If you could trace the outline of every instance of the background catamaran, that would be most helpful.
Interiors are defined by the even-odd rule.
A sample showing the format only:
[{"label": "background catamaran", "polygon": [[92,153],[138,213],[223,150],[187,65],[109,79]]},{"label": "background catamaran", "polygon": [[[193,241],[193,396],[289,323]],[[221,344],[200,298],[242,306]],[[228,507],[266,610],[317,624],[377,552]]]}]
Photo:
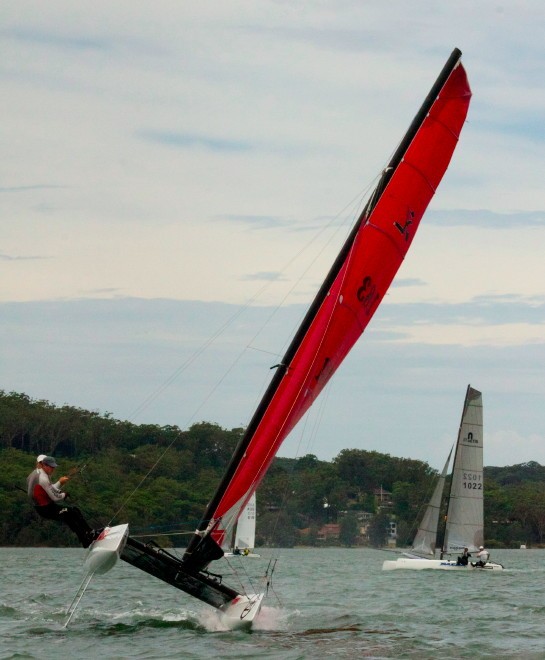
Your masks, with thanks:
[{"label": "background catamaran", "polygon": [[[446,476],[451,455],[451,451],[415,537],[412,548],[415,553],[426,554],[434,558],[418,557],[401,557],[396,560],[388,560],[383,563],[383,570],[406,569],[416,570],[431,569],[466,571],[474,568],[470,563],[466,566],[457,566],[457,556],[453,559],[443,559],[444,555],[461,554],[465,548],[475,555],[484,542],[483,419],[482,393],[468,386],[465,399],[457,441],[447,507],[445,533],[440,559],[435,559],[439,522],[439,514]],[[484,567],[479,567],[478,570],[503,570],[503,565],[489,561]]]},{"label": "background catamaran", "polygon": [[225,557],[233,556],[252,557],[259,557],[260,555],[253,552],[255,545],[256,519],[256,495],[254,491],[242,512],[237,521],[235,528],[234,539],[228,552],[223,553]]},{"label": "background catamaran", "polygon": [[422,217],[448,166],[466,118],[471,93],[459,50],[455,48],[386,168],[316,296],[289,347],[231,459],[224,476],[182,558],[164,550],[129,537],[120,557],[134,566],[219,609],[235,621],[251,622],[259,610],[263,595],[243,593],[224,584],[221,577],[208,569],[210,563],[222,557],[228,548],[232,530],[241,512],[256,489],[283,441],[315,400],[364,330],[384,297],[411,244]]}]

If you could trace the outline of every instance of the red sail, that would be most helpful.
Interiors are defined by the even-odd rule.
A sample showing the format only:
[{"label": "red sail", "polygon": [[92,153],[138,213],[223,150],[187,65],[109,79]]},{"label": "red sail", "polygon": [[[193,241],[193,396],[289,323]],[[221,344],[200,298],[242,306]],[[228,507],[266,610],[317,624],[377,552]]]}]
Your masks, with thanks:
[{"label": "red sail", "polygon": [[208,549],[199,560],[197,547],[209,531],[217,545],[223,545],[226,530],[231,528],[251,494],[257,487],[283,441],[317,397],[366,327],[387,291],[411,244],[422,217],[448,166],[465,120],[471,94],[465,71],[459,60],[461,53],[455,50],[408,132],[342,250],[289,349],[258,409],[201,524],[200,532],[191,543],[186,554],[186,560],[201,569],[213,557]]}]

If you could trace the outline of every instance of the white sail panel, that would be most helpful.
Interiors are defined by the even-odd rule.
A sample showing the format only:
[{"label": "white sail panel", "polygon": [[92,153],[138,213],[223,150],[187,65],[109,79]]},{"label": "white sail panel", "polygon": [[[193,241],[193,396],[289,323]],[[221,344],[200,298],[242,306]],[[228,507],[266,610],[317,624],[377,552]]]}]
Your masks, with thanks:
[{"label": "white sail panel", "polygon": [[235,537],[234,546],[235,549],[253,549],[255,546],[256,509],[256,497],[254,492],[251,497],[238,520]]},{"label": "white sail panel", "polygon": [[459,433],[458,443],[453,466],[451,492],[448,510],[444,551],[448,553],[453,552],[461,552],[466,546],[471,552],[477,550],[484,540],[483,499],[484,486],[483,475],[483,416],[482,393],[468,386]]},{"label": "white sail panel", "polygon": [[437,536],[440,510],[446,477],[452,453],[452,448],[442,471],[439,477],[433,494],[428,504],[425,512],[414,539],[412,549],[415,553],[434,555],[437,542]]}]

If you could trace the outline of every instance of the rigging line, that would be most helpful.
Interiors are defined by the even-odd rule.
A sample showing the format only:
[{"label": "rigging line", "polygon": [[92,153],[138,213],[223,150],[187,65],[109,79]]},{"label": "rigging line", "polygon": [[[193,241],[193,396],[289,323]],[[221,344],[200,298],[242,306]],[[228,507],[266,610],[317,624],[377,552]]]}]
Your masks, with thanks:
[{"label": "rigging line", "polygon": [[[110,523],[116,518],[125,507],[130,500],[162,460],[166,454],[178,440],[184,432],[181,430],[175,434],[171,442],[166,446],[164,450],[159,456],[155,462],[141,480],[128,495],[112,517]],[[234,368],[245,352],[241,351],[222,376],[216,383],[201,403],[195,410],[184,426],[184,428],[188,428],[200,411]]]},{"label": "rigging line", "polygon": [[[237,568],[229,560],[229,558],[225,557],[227,563],[231,569],[232,572],[239,582],[239,586],[241,590],[244,595],[249,596],[248,591],[240,576]],[[238,565],[242,567],[242,571],[247,579],[250,587],[253,593],[257,593],[259,591],[254,586],[254,581],[248,572],[245,564],[240,562],[248,561],[239,557]]]},{"label": "rigging line", "polygon": [[[299,440],[295,454],[296,459],[301,453],[300,449],[304,438],[307,435],[306,430],[311,414],[309,409],[304,416],[304,422],[300,432]],[[283,493],[280,508],[280,510],[284,510],[288,497],[288,490],[292,487],[293,481],[293,473],[295,466],[292,462],[291,471]],[[229,523],[225,528],[225,533],[228,537],[238,522],[238,517]],[[322,398],[319,409],[323,411],[324,406],[329,394],[330,388],[330,382],[327,383],[324,394],[326,399]],[[256,480],[255,476],[248,488],[249,491],[253,491]],[[279,523],[278,517],[274,523],[273,532],[273,537]],[[277,548],[277,551],[272,553],[278,559],[280,552],[280,548]]]},{"label": "rigging line", "polygon": [[[133,420],[158,398],[208,347],[230,327],[238,317],[266,292],[280,276],[284,272],[314,243],[318,240],[321,235],[350,207],[356,202],[361,206],[362,200],[378,177],[376,178],[363,190],[358,193],[352,200],[315,234],[311,240],[289,259],[279,272],[278,276],[267,282],[250,297],[246,303],[236,310],[230,318],[222,325],[179,367],[159,386],[135,408],[129,417],[129,421]],[[321,254],[325,248],[318,253]]]},{"label": "rigging line", "polygon": [[[307,410],[303,427],[301,431],[298,449],[299,450],[309,417],[309,411]],[[322,336],[322,340],[333,316],[335,309],[336,308],[332,307],[327,325]],[[354,242],[350,248],[346,262],[349,264],[353,254],[354,246]],[[343,284],[348,268],[344,271],[343,280],[340,284],[339,291],[343,290],[342,289]],[[287,496],[288,484],[284,493],[282,504],[284,506]],[[264,463],[266,461],[270,452],[269,450],[264,459]],[[278,524],[278,518],[277,518],[274,529],[275,532]],[[313,362],[309,366],[308,371],[312,370]],[[303,380],[302,388],[307,380],[303,378]],[[294,399],[294,404],[297,399],[297,395]],[[292,474],[293,472],[294,466],[292,466]],[[279,549],[278,551],[278,557],[279,555]]]},{"label": "rigging line", "polygon": [[[290,470],[283,493],[279,511],[284,511],[289,496],[288,493],[293,488],[294,482],[293,476],[295,468],[295,461],[299,455],[303,437],[305,436],[305,432],[308,422],[309,416],[309,412],[308,410],[304,417],[304,422],[300,431],[299,440],[295,454],[295,460],[292,461]],[[276,561],[280,558],[281,549],[278,545],[271,554],[271,557]],[[279,522],[279,517],[277,515],[273,528],[272,533],[273,539],[276,534]]]},{"label": "rigging line", "polygon": [[[152,402],[220,336],[261,294],[272,284],[268,281],[246,304],[238,309],[201,347],[158,388],[132,413],[131,420],[137,414],[142,411]],[[139,489],[184,431],[180,430],[137,485],[128,495],[111,518],[110,523],[116,518]],[[188,428],[193,420],[241,359],[246,349],[243,349],[234,360],[187,421],[183,428]],[[280,272],[284,271],[326,231],[348,207],[357,201],[361,206],[361,198],[364,194],[360,194],[348,204],[326,225],[295,255],[291,258]],[[322,248],[283,298],[280,304],[276,307],[258,330],[252,339],[250,344],[258,337],[265,325],[269,323],[271,319],[302,278],[323,252],[331,239]]]},{"label": "rigging line", "polygon": [[158,398],[178,377],[181,374],[220,336],[224,333],[227,328],[237,319],[266,288],[271,283],[267,283],[262,289],[243,306],[237,309],[233,315],[222,325],[179,367],[151,394],[134,410],[129,419],[132,420]]},{"label": "rigging line", "polygon": [[[315,358],[311,360],[306,371],[306,377],[301,380],[301,385],[298,391],[293,398],[291,406],[286,415],[283,416],[283,420],[267,451],[264,455],[261,464],[256,471],[258,475],[269,460],[274,442],[283,431],[292,411],[298,400],[302,390],[306,385],[308,375],[314,367],[316,356],[319,351],[335,312],[335,306],[332,306],[330,311],[328,320],[322,333],[320,344],[316,347]],[[354,253],[355,238],[350,246],[346,258],[346,267],[344,270],[338,290],[342,291],[344,282]]]},{"label": "rigging line", "polygon": [[163,536],[174,536],[193,535],[195,531],[189,531],[187,532],[168,532],[144,534],[131,534],[131,538],[136,538],[134,539],[143,538],[153,538]]},{"label": "rigging line", "polygon": [[241,591],[243,595],[248,596],[245,584],[243,582],[237,570],[234,566],[229,560],[229,559],[224,556],[225,560],[227,564],[231,570],[233,576],[238,582],[238,587]]},{"label": "rigging line", "polygon": [[[358,211],[362,204],[362,199],[359,197],[353,199],[351,203],[353,207],[352,211],[346,215],[344,220],[328,240],[324,243],[322,247],[295,280],[292,285],[274,308],[266,321],[248,345],[252,349],[252,344],[261,332],[276,314],[296,288],[298,287],[305,276],[322,255],[333,240],[338,232],[350,221],[349,232],[357,216]],[[289,337],[285,342],[280,354],[284,354],[286,345],[289,341]],[[321,233],[333,223],[331,221],[320,233]],[[294,328],[298,327],[301,319],[295,323]],[[343,208],[342,214],[347,210],[348,205]],[[293,336],[295,330],[293,329],[289,336]],[[336,220],[340,215],[340,213],[333,219]]]},{"label": "rigging line", "polygon": [[[270,560],[264,575],[262,579],[265,583],[266,594],[268,595],[270,589],[273,593],[277,602],[280,607],[283,607],[283,603],[278,595],[272,585],[272,580],[276,567],[277,559],[273,560]],[[270,566],[272,562],[272,567]]]},{"label": "rigging line", "polygon": [[331,379],[326,385],[319,403],[317,413],[314,420],[313,426],[309,435],[305,452],[306,454],[310,453],[313,448],[319,429],[320,428],[327,404],[331,392],[332,384]]},{"label": "rigging line", "polygon": [[255,347],[248,344],[246,347],[248,350],[252,350],[257,352],[261,352],[275,357],[281,359],[282,355],[281,353],[273,352],[275,351],[270,351],[260,348]]},{"label": "rigging line", "polygon": [[[283,297],[278,305],[276,305],[265,321],[261,325],[254,335],[247,346],[239,354],[224,374],[201,403],[188,421],[185,426],[189,426],[189,424],[196,416],[217,389],[240,360],[245,352],[251,345],[270,321],[294,290],[299,284],[303,277],[317,260],[320,255],[324,252],[327,246],[332,240],[332,238],[330,238],[298,278]],[[229,525],[225,528],[226,533],[230,532],[237,520],[234,520],[231,525]],[[309,243],[304,249],[299,252],[300,255],[311,244]],[[254,487],[255,479],[250,485],[250,490]],[[354,212],[351,213],[352,221],[353,223]],[[157,462],[161,460],[163,455],[161,455]],[[316,237],[311,240],[311,243],[315,241]],[[343,223],[338,227],[340,228],[346,223]],[[263,382],[261,392],[265,386]],[[324,229],[319,233],[323,233]],[[259,392],[257,397],[259,400]],[[151,468],[154,469],[155,465]],[[335,217],[339,217],[339,214]]]}]

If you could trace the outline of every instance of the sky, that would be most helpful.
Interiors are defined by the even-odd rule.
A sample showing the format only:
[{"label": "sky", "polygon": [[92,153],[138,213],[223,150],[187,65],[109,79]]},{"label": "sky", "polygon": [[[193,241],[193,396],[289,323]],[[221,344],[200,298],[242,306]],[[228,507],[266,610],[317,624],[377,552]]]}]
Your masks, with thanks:
[{"label": "sky", "polygon": [[376,316],[311,412],[280,449],[280,456],[312,454],[329,461],[344,449],[376,450],[441,466],[457,434],[467,384],[484,392],[485,465],[511,465],[533,460],[545,464],[545,190],[542,183],[545,166],[545,9],[541,0],[471,2],[322,0],[296,1],[70,1],[42,2],[4,0],[0,5],[0,62],[3,157],[0,162],[0,389],[144,423],[181,426],[205,420],[227,428],[246,426],[285,348],[373,186],[454,47],[460,47],[473,94],[467,122],[449,168],[425,216],[410,251]]}]

